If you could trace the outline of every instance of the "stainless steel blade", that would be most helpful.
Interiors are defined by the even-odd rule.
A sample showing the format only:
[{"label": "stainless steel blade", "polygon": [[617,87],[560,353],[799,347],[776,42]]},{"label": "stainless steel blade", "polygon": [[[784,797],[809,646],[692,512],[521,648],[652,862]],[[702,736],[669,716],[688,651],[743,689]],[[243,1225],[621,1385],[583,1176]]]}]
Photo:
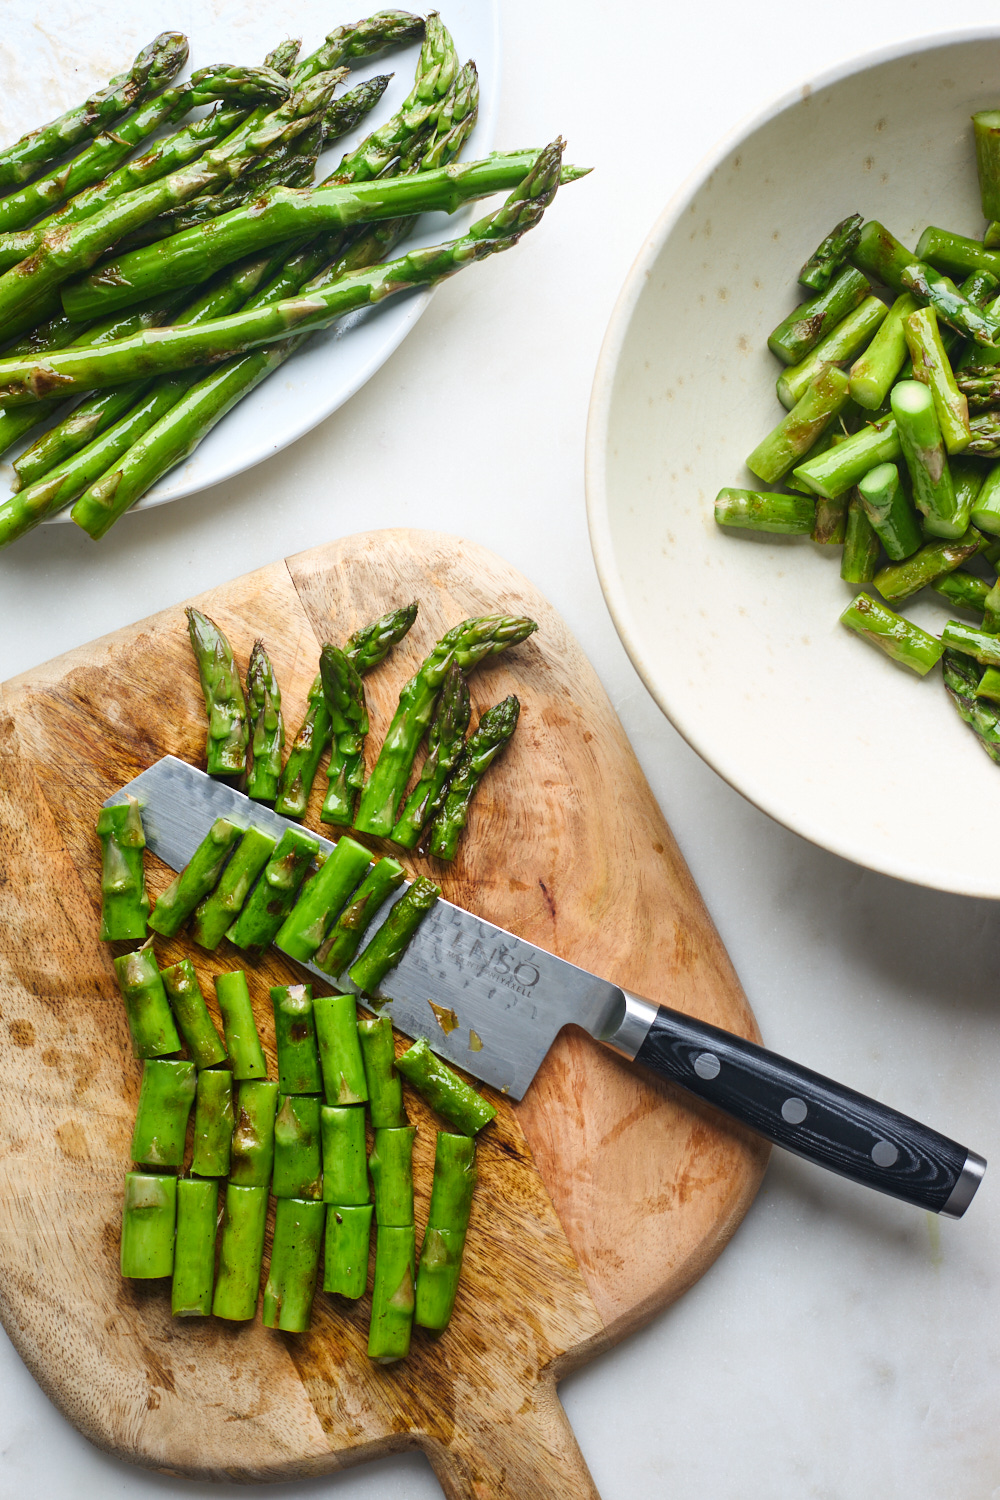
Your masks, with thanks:
[{"label": "stainless steel blade", "polygon": [[[611,1037],[625,1016],[626,1000],[623,990],[444,900],[439,900],[419,929],[398,967],[387,975],[381,986],[394,1027],[412,1038],[425,1037],[434,1051],[464,1070],[518,1100],[523,1096],[558,1032],[567,1024],[577,1024],[599,1039]],[[225,816],[244,827],[255,826],[279,838],[286,827],[300,827],[177,758],[164,757],[109,799],[106,805],[122,802],[127,794],[139,799],[148,849],[175,871],[184,867],[216,818]],[[346,978],[337,982],[311,965],[301,965],[329,988],[356,989]],[[431,1004],[454,1012],[458,1026],[446,1034]],[[330,852],[334,842],[314,834],[323,851]],[[370,931],[383,922],[392,903],[387,904]]]}]

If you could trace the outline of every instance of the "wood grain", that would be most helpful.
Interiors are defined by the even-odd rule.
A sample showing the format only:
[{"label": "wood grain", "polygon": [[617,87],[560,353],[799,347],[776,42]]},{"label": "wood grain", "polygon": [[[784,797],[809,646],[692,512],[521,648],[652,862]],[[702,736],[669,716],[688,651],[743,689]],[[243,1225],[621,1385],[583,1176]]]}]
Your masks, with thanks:
[{"label": "wood grain", "polygon": [[[396,1449],[422,1447],[449,1497],[585,1497],[596,1493],[555,1393],[556,1378],[665,1307],[710,1265],[750,1204],[767,1159],[763,1145],[569,1029],[561,1035],[521,1104],[497,1097],[500,1116],[481,1141],[480,1176],[457,1315],[441,1338],[417,1332],[410,1360],[387,1370],[370,1367],[365,1354],[368,1299],[356,1306],[320,1295],[309,1335],[276,1335],[260,1327],[171,1321],[166,1285],[123,1283],[117,1271],[119,1201],[138,1084],[107,947],[96,941],[99,869],[92,822],[107,794],[166,752],[203,764],[203,708],[180,605],[5,684],[0,699],[0,1072],[6,1106],[0,1120],[0,1314],[19,1351],[48,1393],[91,1440],[127,1459],[183,1475],[262,1481],[321,1473]],[[599,682],[559,617],[526,580],[493,555],[452,536],[396,531],[358,535],[249,574],[194,601],[224,627],[244,664],[254,637],[262,634],[275,662],[290,726],[299,722],[322,640],[340,641],[362,621],[418,597],[421,615],[409,638],[368,681],[373,753],[403,683],[441,632],[467,615],[505,609],[538,619],[538,635],[477,671],[470,684],[477,711],[516,690],[523,708],[516,738],[484,782],[456,865],[410,860],[442,882],[447,897],[600,974],[745,1035],[756,1036],[752,1012]],[[271,954],[254,967],[251,982],[270,1065],[275,1061],[266,987],[293,979],[295,967]],[[426,1219],[435,1121],[415,1099],[418,1226]],[[233,950],[202,956],[183,937],[157,946],[161,963],[192,955],[209,994],[214,973],[242,964]],[[165,887],[170,873],[150,859],[152,891]],[[318,827],[319,785],[307,821]]]}]

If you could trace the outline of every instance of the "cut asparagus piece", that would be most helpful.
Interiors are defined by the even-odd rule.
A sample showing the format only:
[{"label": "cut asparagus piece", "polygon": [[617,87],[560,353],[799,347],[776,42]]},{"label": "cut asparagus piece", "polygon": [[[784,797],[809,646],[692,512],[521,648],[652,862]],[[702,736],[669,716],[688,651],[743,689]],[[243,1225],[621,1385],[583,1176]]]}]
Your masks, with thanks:
[{"label": "cut asparagus piece", "polygon": [[988,703],[976,698],[979,679],[978,669],[965,654],[948,650],[943,654],[942,669],[946,688],[958,713],[974,732],[983,748],[993,761],[1000,763],[1000,713]]},{"label": "cut asparagus piece", "polygon": [[831,546],[841,546],[845,543],[847,531],[847,522],[850,496],[846,494],[833,498],[820,498],[816,501],[814,522],[811,538],[816,544]]},{"label": "cut asparagus piece", "polygon": [[851,255],[852,262],[857,269],[888,287],[898,296],[908,289],[903,282],[903,272],[919,261],[920,257],[905,247],[879,221],[871,220],[862,225],[858,243]]},{"label": "cut asparagus piece", "polygon": [[844,548],[841,565],[841,576],[845,581],[855,584],[868,583],[875,577],[877,561],[880,548],[879,539],[869,519],[863,503],[858,494],[854,492],[849,499]]},{"label": "cut asparagus piece", "polygon": [[206,750],[208,774],[224,776],[242,774],[245,770],[249,734],[246,704],[240,679],[228,641],[217,625],[200,611],[189,607],[186,611],[191,642],[199,674],[209,721]]},{"label": "cut asparagus piece", "polygon": [[139,1166],[153,1170],[183,1165],[187,1127],[196,1089],[196,1069],[192,1062],[147,1059],[144,1064],[137,1112],[131,1143],[132,1160]]},{"label": "cut asparagus piece", "polygon": [[329,929],[368,869],[370,858],[368,851],[351,838],[343,836],[316,875],[308,882],[277,934],[275,942],[279,949],[300,962],[309,963],[322,945]]},{"label": "cut asparagus piece", "polygon": [[349,977],[363,994],[376,994],[384,976],[398,965],[406,948],[421,923],[440,895],[440,888],[425,877],[417,877],[404,894],[396,901],[382,925],[349,970]]},{"label": "cut asparagus piece", "polygon": [[370,1200],[364,1106],[326,1106],[321,1108],[323,1199],[328,1203],[341,1206],[367,1204]]},{"label": "cut asparagus piece", "polygon": [[272,803],[277,796],[281,770],[281,760],[285,737],[280,693],[271,663],[262,641],[258,639],[252,649],[247,676],[247,696],[250,712],[250,768],[247,774],[246,791],[250,798]]},{"label": "cut asparagus piece", "polygon": [[215,1250],[218,1219],[219,1184],[214,1180],[202,1181],[188,1178],[177,1181],[176,1239],[171,1296],[171,1312],[174,1317],[207,1316],[211,1313],[215,1266]]},{"label": "cut asparagus piece", "polygon": [[779,378],[776,387],[779,400],[787,409],[794,407],[824,365],[845,363],[851,360],[865,348],[887,315],[886,304],[873,295],[868,297],[831,330],[801,362],[787,368]]},{"label": "cut asparagus piece", "polygon": [[231,1072],[220,1068],[203,1070],[198,1075],[195,1110],[194,1145],[191,1170],[198,1176],[216,1178],[228,1176],[230,1170],[235,1119],[233,1100],[233,1082]]},{"label": "cut asparagus piece", "polygon": [[928,388],[915,380],[897,382],[891,393],[891,405],[902,452],[912,481],[914,503],[924,516],[925,530],[935,536],[955,539],[964,533],[969,523],[969,512],[960,512],[937,418],[933,396]]},{"label": "cut asparagus piece", "polygon": [[987,474],[971,506],[970,519],[975,527],[992,535],[1000,535],[1000,464],[993,466]]},{"label": "cut asparagus piece", "polygon": [[191,927],[192,938],[203,948],[214,951],[239,914],[254,881],[268,862],[276,846],[276,839],[252,826],[244,834],[224,869],[217,885],[201,902],[195,910]]},{"label": "cut asparagus piece", "polygon": [[210,1068],[226,1060],[227,1052],[210,1016],[191,960],[184,959],[161,972],[161,977],[179,1029],[193,1061],[198,1069]]},{"label": "cut asparagus piece", "polygon": [[972,657],[982,665],[989,668],[1000,668],[1000,636],[958,621],[948,621],[942,633],[942,640],[944,647],[951,651],[959,651]]},{"label": "cut asparagus piece", "polygon": [[403,1226],[414,1224],[412,1150],[417,1127],[404,1126],[393,1128],[381,1128],[375,1130],[375,1143],[368,1164],[374,1189],[375,1217],[377,1225]]},{"label": "cut asparagus piece", "polygon": [[812,533],[815,517],[815,503],[811,497],[794,494],[766,493],[728,487],[719,491],[715,501],[715,520],[719,526],[766,532],[776,534],[808,536]]},{"label": "cut asparagus piece", "polygon": [[948,572],[952,572],[985,548],[986,540],[971,526],[962,537],[952,541],[939,541],[927,544],[905,560],[883,568],[875,575],[874,584],[885,599],[895,603],[907,599]]},{"label": "cut asparagus piece", "polygon": [[0,151],[0,189],[19,185],[34,176],[41,164],[59,157],[82,141],[95,137],[124,115],[155,89],[171,79],[185,63],[188,53],[187,39],[178,32],[163,32],[137,55],[128,73],[117,76],[78,106],[46,125],[26,134],[11,146]]},{"label": "cut asparagus piece", "polygon": [[226,819],[220,818],[215,820],[189,862],[158,898],[150,914],[149,926],[164,938],[175,936],[199,903],[215,886],[232,848],[242,838],[244,829]]},{"label": "cut asparagus piece", "polygon": [[311,989],[309,985],[273,987],[270,994],[275,1020],[275,1035],[280,1094],[315,1094],[322,1090],[322,1081],[314,1022]]},{"label": "cut asparagus piece", "polygon": [[746,460],[746,465],[754,475],[765,483],[775,483],[806,455],[817,439],[847,402],[849,395],[849,380],[842,371],[831,365],[822,365],[786,417],[763,439]]},{"label": "cut asparagus piece", "polygon": [[274,1129],[274,1158],[271,1191],[276,1198],[300,1198],[319,1199],[322,1195],[321,1135],[320,1120],[321,1100],[314,1096],[279,1094]]},{"label": "cut asparagus piece", "polygon": [[271,1182],[274,1154],[274,1128],[278,1101],[279,1085],[272,1081],[241,1081],[237,1092],[234,1133],[232,1138],[230,1180],[238,1185],[267,1188]]},{"label": "cut asparagus piece", "polygon": [[330,1106],[362,1104],[367,1101],[367,1089],[358,1033],[356,1004],[353,994],[330,995],[314,999],[314,1014],[326,1104]]},{"label": "cut asparagus piece", "polygon": [[978,176],[983,214],[988,221],[1000,218],[1000,110],[977,111],[972,117]]},{"label": "cut asparagus piece", "polygon": [[969,421],[968,402],[958,387],[942,342],[936,314],[933,308],[923,308],[907,317],[905,324],[906,338],[913,365],[913,377],[930,389],[945,446],[949,454],[957,454],[967,447],[972,437]]},{"label": "cut asparagus piece", "polygon": [[915,512],[901,484],[897,467],[890,462],[875,466],[859,480],[857,491],[872,525],[891,561],[898,562],[916,552],[923,543],[922,532]]},{"label": "cut asparagus piece", "polygon": [[129,1278],[156,1278],[170,1276],[173,1270],[177,1195],[177,1176],[129,1172],[126,1175],[120,1253],[121,1276]]},{"label": "cut asparagus piece", "polygon": [[316,840],[290,827],[283,834],[264,869],[263,873],[227,934],[229,941],[244,949],[262,951],[273,941],[293,906],[309,865],[320,849]]},{"label": "cut asparagus piece", "polygon": [[471,703],[467,683],[459,667],[454,662],[445,677],[434,718],[428,733],[428,749],[417,783],[409,796],[391,835],[394,842],[412,850],[417,845],[422,831],[431,821],[441,806],[449,781],[462,755],[471,715]]},{"label": "cut asparagus piece", "polygon": [[231,1181],[226,1185],[217,1276],[211,1309],[215,1316],[234,1321],[246,1321],[255,1317],[259,1292],[264,1243],[268,1196],[265,1186],[240,1186]]},{"label": "cut asparagus piece", "polygon": [[923,301],[933,306],[939,316],[954,329],[981,344],[994,348],[1000,346],[1000,321],[993,314],[978,308],[967,298],[961,294],[950,279],[934,270],[931,266],[918,262],[906,268],[902,275],[903,285]]},{"label": "cut asparagus piece", "polygon": [[130,795],[123,804],[102,808],[98,814],[96,830],[102,848],[100,937],[102,941],[145,939],[150,905],[145,884],[143,853],[145,843],[139,803]]},{"label": "cut asparagus piece", "polygon": [[910,292],[903,292],[894,302],[868,346],[850,368],[850,395],[862,408],[874,410],[882,406],[894,381],[900,374],[907,360],[906,321],[911,314],[918,311],[919,304]]},{"label": "cut asparagus piece", "polygon": [[773,331],[767,340],[769,349],[786,365],[798,364],[839,322],[865,300],[871,291],[867,278],[851,266],[845,266],[827,289],[796,307]]},{"label": "cut asparagus piece", "polygon": [[864,427],[833,448],[814,459],[809,459],[794,470],[795,478],[804,483],[812,493],[827,499],[836,499],[858,484],[865,474],[878,464],[895,461],[902,455],[895,419],[888,417]]},{"label": "cut asparagus piece", "polygon": [[[387,1016],[359,1018],[358,1030],[364,1066],[372,1125],[375,1129],[403,1127],[407,1122],[403,1103],[401,1079],[395,1068],[395,1049],[392,1025]],[[352,1199],[345,1197],[328,1200],[349,1203]]]},{"label": "cut asparagus piece", "polygon": [[924,677],[940,659],[945,647],[936,638],[865,594],[861,592],[840,616],[842,623],[880,649],[893,660]]},{"label": "cut asparagus piece", "polygon": [[397,1058],[397,1067],[411,1085],[433,1109],[464,1135],[474,1135],[496,1117],[496,1109],[443,1061],[432,1052],[425,1038],[420,1038]]},{"label": "cut asparagus piece", "polygon": [[972,574],[959,570],[954,573],[945,574],[934,580],[931,586],[934,592],[938,594],[954,607],[960,607],[982,616],[990,587],[986,581]]},{"label": "cut asparagus piece", "polygon": [[368,1356],[379,1363],[390,1363],[405,1357],[409,1351],[414,1308],[415,1262],[415,1229],[410,1226],[379,1226],[377,1230],[375,1270],[368,1347]]},{"label": "cut asparagus piece", "polygon": [[373,1204],[353,1205],[330,1205],[327,1210],[324,1255],[323,1291],[354,1300],[360,1299],[366,1291],[369,1259],[371,1225],[374,1212]]},{"label": "cut asparagus piece", "polygon": [[238,970],[218,974],[215,979],[216,996],[223,1023],[226,1043],[232,1065],[233,1077],[239,1081],[266,1078],[267,1069],[256,1026],[245,972]]},{"label": "cut asparagus piece", "polygon": [[439,642],[401,692],[399,702],[374,769],[362,795],[355,826],[359,831],[376,836],[390,836],[420,742],[431,720],[438,692],[453,660],[466,674],[484,659],[522,641],[537,629],[536,623],[524,617],[493,616],[467,620],[454,627]]},{"label": "cut asparagus piece", "polygon": [[321,677],[317,674],[308,693],[306,716],[297,733],[282,774],[274,810],[285,817],[301,819],[305,814],[311,789],[323,753],[329,741],[330,731],[329,712],[323,690]]},{"label": "cut asparagus piece", "polygon": [[862,221],[862,215],[855,213],[841,220],[823,240],[800,271],[798,279],[801,284],[818,293],[826,290],[834,276],[848,259],[858,243]]},{"label": "cut asparagus piece", "polygon": [[326,973],[337,977],[349,966],[356,954],[366,930],[390,895],[401,885],[405,877],[403,867],[390,856],[377,861],[331,928],[325,941],[314,957],[314,962]]},{"label": "cut asparagus piece", "polygon": [[930,226],[924,230],[918,243],[914,260],[951,275],[965,276],[976,270],[985,270],[994,275],[1000,275],[1000,255],[985,249],[981,242],[945,229]]},{"label": "cut asparagus piece", "polygon": [[330,719],[330,755],[328,771],[328,787],[320,818],[333,824],[348,826],[352,823],[356,797],[364,783],[364,743],[369,726],[364,689],[360,674],[345,653],[328,642],[321,650],[320,673]]},{"label": "cut asparagus piece", "polygon": [[515,694],[487,710],[482,716],[475,732],[470,736],[461,759],[430,830],[429,851],[435,857],[451,861],[455,858],[461,833],[467,823],[471,801],[485,773],[512,738],[519,719],[520,703]]},{"label": "cut asparagus piece", "polygon": [[303,1332],[309,1329],[318,1273],[326,1210],[324,1202],[282,1197],[277,1203],[270,1265],[264,1291],[262,1315],[264,1326],[290,1332]]},{"label": "cut asparagus piece", "polygon": [[427,1229],[418,1266],[415,1300],[415,1323],[437,1331],[444,1329],[450,1320],[456,1299],[473,1193],[477,1178],[474,1139],[464,1136],[438,1133],[436,1145],[434,1173]]},{"label": "cut asparagus piece", "polygon": [[141,949],[115,959],[114,966],[119,987],[125,1006],[134,1056],[145,1059],[181,1051],[181,1043],[158,968],[150,939]]}]

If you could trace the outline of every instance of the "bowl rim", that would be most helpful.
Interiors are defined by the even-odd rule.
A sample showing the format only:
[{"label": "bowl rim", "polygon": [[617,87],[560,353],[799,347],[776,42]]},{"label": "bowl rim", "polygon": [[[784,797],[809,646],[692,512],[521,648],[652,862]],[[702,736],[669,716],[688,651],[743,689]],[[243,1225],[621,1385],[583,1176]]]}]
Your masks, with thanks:
[{"label": "bowl rim", "polygon": [[669,722],[706,764],[742,797],[781,826],[823,848],[864,868],[921,886],[978,897],[988,893],[905,861],[877,860],[845,838],[839,838],[800,819],[794,821],[738,784],[716,764],[708,748],[701,743],[698,727],[670,706],[647,663],[629,624],[628,593],[615,568],[607,489],[607,442],[613,389],[622,351],[639,298],[663,245],[696,195],[735,148],[771,120],[822,89],[883,64],[917,54],[958,45],[1000,39],[1000,23],[935,32],[859,53],[803,80],[738,121],[697,163],[671,196],[642,243],[617,296],[599,352],[591,392],[585,436],[584,470],[588,529],[595,567],[608,611],[623,646],[643,684]]}]

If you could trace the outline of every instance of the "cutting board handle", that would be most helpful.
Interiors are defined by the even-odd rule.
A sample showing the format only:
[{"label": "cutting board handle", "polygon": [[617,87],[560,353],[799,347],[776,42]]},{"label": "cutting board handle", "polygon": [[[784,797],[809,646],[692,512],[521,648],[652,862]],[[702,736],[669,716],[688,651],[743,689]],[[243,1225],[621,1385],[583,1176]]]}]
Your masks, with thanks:
[{"label": "cutting board handle", "polygon": [[425,1450],[448,1500],[601,1500],[555,1390],[554,1380],[538,1385],[506,1419],[498,1422],[492,1417],[473,1428],[461,1429],[457,1424],[447,1443],[428,1443]]}]

